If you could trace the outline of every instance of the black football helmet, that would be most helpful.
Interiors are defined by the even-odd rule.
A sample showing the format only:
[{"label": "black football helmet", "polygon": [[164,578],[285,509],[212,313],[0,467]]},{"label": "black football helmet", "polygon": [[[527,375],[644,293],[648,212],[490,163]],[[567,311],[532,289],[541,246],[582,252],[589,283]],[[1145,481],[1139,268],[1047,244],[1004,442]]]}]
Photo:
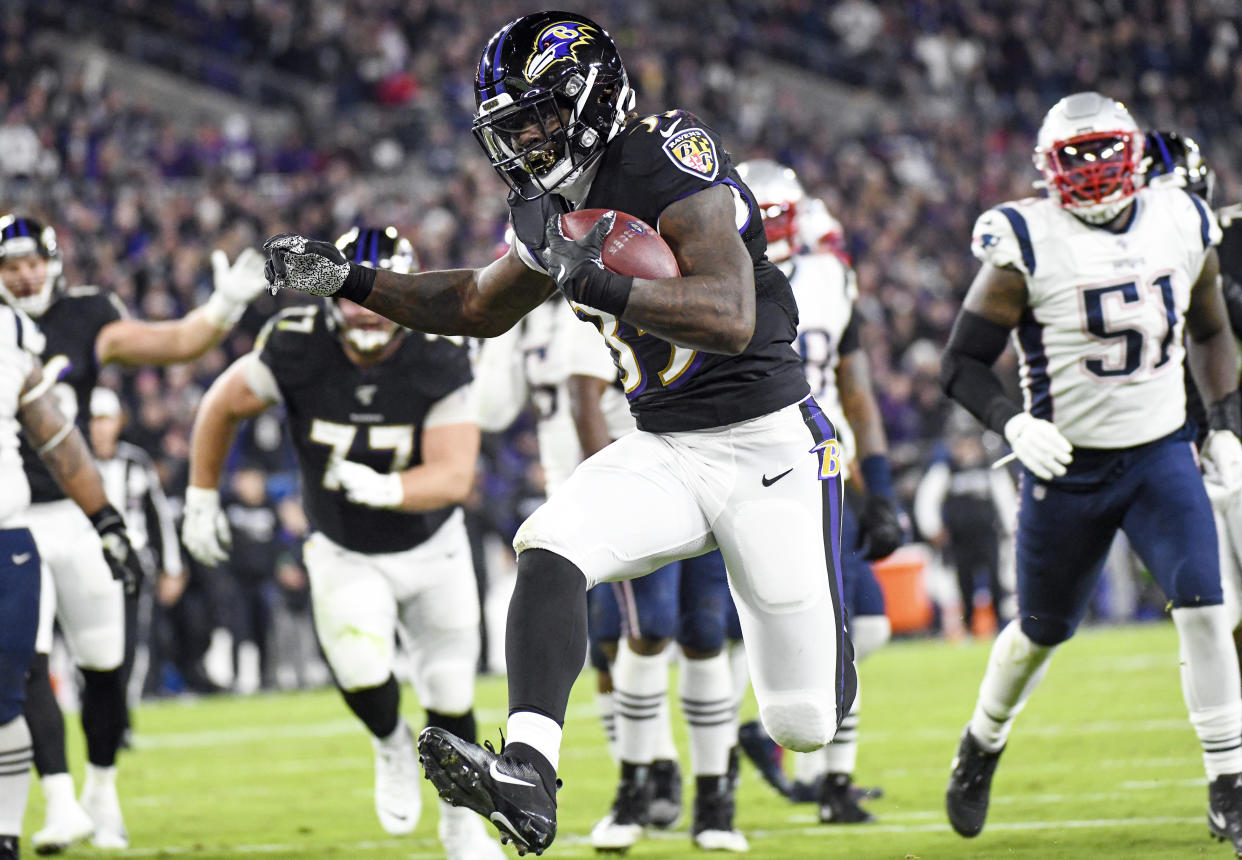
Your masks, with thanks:
[{"label": "black football helmet", "polygon": [[0,217],[0,261],[37,254],[47,260],[47,274],[43,284],[33,293],[19,297],[13,293],[0,276],[0,297],[4,302],[34,318],[42,316],[51,305],[55,297],[64,288],[63,265],[55,230],[30,217],[9,214]]},{"label": "black football helmet", "polygon": [[1166,176],[1172,178],[1168,180],[1199,196],[1211,206],[1215,185],[1215,176],[1204,160],[1199,146],[1192,138],[1174,131],[1155,130],[1147,133],[1145,155],[1142,164],[1142,170],[1148,183]]},{"label": "black football helmet", "polygon": [[609,34],[588,18],[574,13],[547,11],[520,17],[499,30],[489,41],[481,56],[476,77],[476,114],[472,130],[500,176],[519,196],[530,201],[576,180],[597,160],[607,143],[619,132],[635,99],[619,55]]},{"label": "black football helmet", "polygon": [[[383,228],[355,227],[340,237],[335,244],[348,261],[373,268],[389,270],[401,274],[407,274],[418,269],[418,262],[411,243],[399,234],[395,227],[390,226]],[[334,297],[327,297],[326,302],[330,321],[334,330],[359,352],[366,354],[377,352],[387,346],[402,329],[399,325],[371,311],[357,311],[347,319]]]}]

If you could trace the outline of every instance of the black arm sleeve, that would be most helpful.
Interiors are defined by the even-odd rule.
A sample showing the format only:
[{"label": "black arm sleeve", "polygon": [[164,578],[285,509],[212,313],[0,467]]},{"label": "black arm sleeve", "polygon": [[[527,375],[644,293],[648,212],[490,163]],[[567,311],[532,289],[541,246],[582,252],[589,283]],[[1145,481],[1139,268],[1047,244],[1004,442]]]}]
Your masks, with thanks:
[{"label": "black arm sleeve", "polygon": [[846,328],[842,334],[838,348],[838,356],[844,356],[856,351],[861,347],[860,334],[861,325],[857,314],[851,314],[851,318]]},{"label": "black arm sleeve", "polygon": [[1000,380],[991,367],[1004,350],[1009,331],[1004,327],[968,310],[963,310],[955,322],[941,361],[940,382],[945,393],[964,407],[987,427],[1003,435],[1004,423],[1023,410],[1006,395]]}]

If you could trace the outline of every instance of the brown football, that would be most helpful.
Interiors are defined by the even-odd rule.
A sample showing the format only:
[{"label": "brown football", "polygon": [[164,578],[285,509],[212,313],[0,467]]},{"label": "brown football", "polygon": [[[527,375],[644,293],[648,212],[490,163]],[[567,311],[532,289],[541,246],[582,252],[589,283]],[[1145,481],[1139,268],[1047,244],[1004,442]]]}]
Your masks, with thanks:
[{"label": "brown football", "polygon": [[[605,240],[602,252],[602,259],[606,268],[615,273],[649,280],[676,277],[680,274],[674,254],[656,230],[638,218],[616,210],[615,221]],[[561,216],[561,230],[570,239],[579,239],[588,232],[603,215],[612,210],[604,209],[586,209],[567,213]]]}]

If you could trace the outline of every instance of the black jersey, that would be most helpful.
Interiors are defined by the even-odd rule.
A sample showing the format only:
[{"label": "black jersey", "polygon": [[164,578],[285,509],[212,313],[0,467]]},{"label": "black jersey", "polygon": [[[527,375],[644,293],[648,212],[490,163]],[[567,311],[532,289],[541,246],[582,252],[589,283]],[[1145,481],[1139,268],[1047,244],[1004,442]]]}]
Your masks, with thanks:
[{"label": "black jersey", "polygon": [[350,503],[327,467],[335,458],[363,463],[382,473],[400,471],[422,462],[421,439],[423,421],[435,402],[472,381],[467,349],[446,339],[418,333],[405,334],[395,352],[375,366],[359,367],[349,359],[319,305],[287,309],[268,322],[255,347],[261,361],[272,371],[282,397],[301,474],[304,506],[311,527],[347,549],[370,554],[408,550],[429,538],[453,512],[453,507],[427,512],[411,513],[372,508]]},{"label": "black jersey", "polygon": [[[92,391],[96,385],[99,369],[95,351],[98,334],[104,326],[127,315],[124,306],[116,296],[93,287],[75,287],[56,299],[36,322],[46,338],[46,346],[41,357],[43,365],[43,384],[51,389],[63,414],[78,426],[89,441],[89,407]],[[24,470],[30,484],[32,502],[39,503],[64,499],[65,495],[45,465],[23,435],[21,449]]]},{"label": "black jersey", "polygon": [[[690,112],[675,110],[631,122],[606,148],[582,208],[605,208],[625,212],[656,227],[666,206],[711,186],[723,184],[732,191],[736,203],[738,229],[753,262],[756,293],[756,317],[753,337],[741,355],[729,356],[682,348],[601,312],[586,310],[579,314],[598,325],[613,353],[639,429],[658,432],[704,429],[755,418],[795,402],[809,393],[799,357],[790,344],[796,335],[797,309],[787,278],[766,257],[766,239],[760,211],[752,194],[739,177],[718,136]],[[542,246],[545,219],[565,200],[552,194],[531,202],[510,196],[515,234],[531,250]]]},{"label": "black jersey", "polygon": [[[1230,325],[1235,337],[1242,341],[1242,203],[1217,210],[1217,218],[1222,230],[1222,238],[1218,248],[1222,281],[1222,288]],[[1190,370],[1190,363],[1186,362],[1185,373],[1187,400],[1186,408],[1188,417],[1198,428],[1198,440],[1201,444],[1208,431],[1206,410],[1197,386],[1194,382]]]}]

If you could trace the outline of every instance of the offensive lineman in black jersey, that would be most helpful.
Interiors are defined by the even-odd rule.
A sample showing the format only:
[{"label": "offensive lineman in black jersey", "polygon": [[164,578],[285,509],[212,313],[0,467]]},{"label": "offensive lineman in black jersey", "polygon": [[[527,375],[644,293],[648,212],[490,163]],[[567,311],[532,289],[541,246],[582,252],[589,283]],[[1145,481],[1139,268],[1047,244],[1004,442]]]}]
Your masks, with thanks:
[{"label": "offensive lineman in black jersey", "polygon": [[[206,393],[194,424],[183,536],[186,549],[206,565],[226,559],[227,523],[220,511],[216,486],[239,422],[282,402],[301,471],[304,506],[312,531],[304,547],[317,635],[347,704],[372,733],[376,766],[375,805],[382,827],[394,836],[414,831],[422,807],[413,734],[399,714],[399,688],[392,671],[394,633],[407,643],[415,670],[414,684],[431,725],[474,741],[473,680],[479,653],[479,604],[461,504],[470,491],[480,442],[467,349],[450,339],[407,333],[390,321],[347,300],[329,300],[288,310],[269,321],[252,352],[227,369]],[[411,245],[392,228],[351,230],[337,244],[356,263],[406,273],[415,267]],[[502,860],[501,850],[469,811],[442,804],[438,833],[450,859]]]},{"label": "offensive lineman in black jersey", "polygon": [[[28,519],[44,564],[38,652],[30,670],[25,712],[32,731],[35,759],[47,802],[45,826],[35,833],[31,841],[38,853],[55,853],[90,835],[97,847],[124,848],[129,844],[116,789],[116,756],[128,719],[121,666],[124,646],[124,605],[121,582],[114,582],[94,529],[78,507],[66,497],[32,447],[23,438],[21,454],[33,497]],[[231,267],[223,250],[213,252],[214,292],[206,303],[180,319],[163,323],[129,319],[124,305],[113,295],[92,287],[66,287],[55,230],[33,218],[9,214],[0,218],[0,300],[34,317],[45,337],[43,386],[57,397],[62,412],[86,434],[90,399],[101,366],[110,363],[132,366],[193,361],[220,342],[263,287],[262,258],[253,249],[244,250]],[[81,715],[88,756],[81,803],[74,797],[73,780],[67,769],[63,720],[49,681],[47,661],[54,618],[58,618],[83,678]],[[124,589],[132,591],[139,583],[126,581]]]},{"label": "offensive lineman in black jersey", "polygon": [[[720,547],[728,564],[762,720],[772,737],[788,748],[806,751],[828,743],[852,701],[856,679],[840,606],[840,461],[834,430],[809,394],[792,341],[798,315],[787,280],[768,260],[761,215],[716,134],[689,112],[675,110],[640,118],[628,115],[634,98],[614,43],[601,27],[578,14],[543,12],[516,19],[491,37],[478,66],[474,131],[497,172],[508,183],[514,241],[507,255],[483,268],[398,276],[353,265],[329,244],[286,233],[268,240],[268,275],[274,286],[347,297],[417,330],[487,337],[502,333],[559,288],[609,342],[640,429],[586,460],[517,534],[518,574],[507,626],[510,713],[507,744],[498,755],[431,727],[420,736],[420,758],[441,796],[487,816],[520,852],[544,850],[555,838],[557,769],[566,701],[585,654],[585,590],[593,584],[641,576],[669,562]],[[579,242],[562,236],[557,216],[568,209],[593,207],[627,212],[656,226],[676,256],[682,277],[647,281],[613,274],[601,266],[601,245],[613,218],[606,216]]]}]

